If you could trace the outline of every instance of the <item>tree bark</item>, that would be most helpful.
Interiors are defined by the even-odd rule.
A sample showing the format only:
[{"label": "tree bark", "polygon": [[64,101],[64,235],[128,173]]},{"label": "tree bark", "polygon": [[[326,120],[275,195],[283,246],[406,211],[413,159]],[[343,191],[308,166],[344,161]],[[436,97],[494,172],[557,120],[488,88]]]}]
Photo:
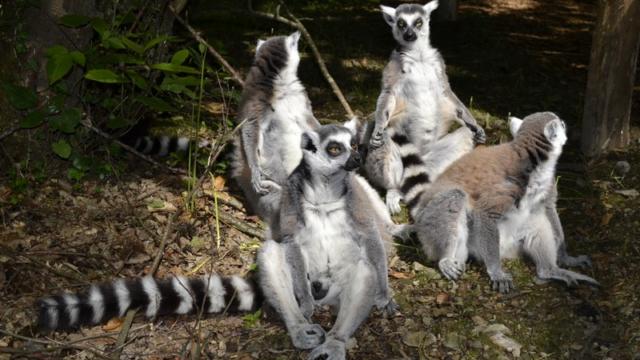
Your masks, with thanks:
[{"label": "tree bark", "polygon": [[582,129],[581,147],[584,154],[590,158],[597,157],[611,150],[623,148],[630,143],[630,124],[631,104],[638,52],[640,44],[640,0],[599,0],[598,14],[594,30],[585,99]]}]

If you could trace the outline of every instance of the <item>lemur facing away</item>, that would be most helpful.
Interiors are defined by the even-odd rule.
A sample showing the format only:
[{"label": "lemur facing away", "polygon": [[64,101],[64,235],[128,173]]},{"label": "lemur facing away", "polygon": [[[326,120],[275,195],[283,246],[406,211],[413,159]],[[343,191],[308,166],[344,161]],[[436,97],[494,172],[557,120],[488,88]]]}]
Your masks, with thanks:
[{"label": "lemur facing away", "polygon": [[[599,284],[592,278],[558,266],[590,266],[590,260],[585,256],[572,257],[567,254],[562,227],[556,209],[555,167],[567,138],[564,122],[551,112],[540,112],[528,116],[523,119],[511,118],[510,125],[514,138],[510,143],[487,147],[478,147],[455,162],[441,174],[437,180],[430,184],[423,163],[419,161],[418,151],[414,146],[412,152],[407,148],[401,160],[406,167],[402,190],[415,223],[408,228],[416,233],[425,253],[430,260],[438,262],[439,269],[447,278],[455,280],[464,272],[468,255],[483,262],[495,290],[506,292],[513,288],[512,276],[502,269],[501,259],[518,257],[523,254],[531,258],[536,266],[537,276],[541,279],[561,280],[570,286],[582,281],[595,285]],[[399,139],[408,143],[408,139]]]},{"label": "lemur facing away", "polygon": [[[383,241],[390,241],[387,221],[379,216],[379,207],[386,210],[381,202],[379,206],[371,202],[372,189],[364,180],[353,172],[360,164],[360,154],[351,147],[355,143],[350,129],[335,125],[328,125],[303,133],[301,140],[302,159],[283,185],[279,217],[280,226],[271,233],[276,237],[264,243],[257,256],[258,282],[236,276],[224,278],[214,274],[196,278],[175,277],[163,280],[146,277],[93,286],[84,294],[64,294],[39,300],[39,326],[46,330],[77,328],[82,325],[101,323],[115,316],[122,316],[130,308],[140,308],[149,319],[165,314],[216,313],[224,311],[250,311],[256,309],[264,298],[281,315],[295,348],[312,349],[309,359],[344,359],[346,342],[368,315],[374,305],[391,313],[397,310],[388,285],[386,256]],[[334,306],[338,314],[333,328],[328,332],[310,320],[315,307],[321,305]]]},{"label": "lemur facing away", "polygon": [[[432,165],[430,176],[434,178],[452,162],[473,148],[473,141],[480,143],[486,141],[484,132],[468,110],[452,91],[446,74],[444,61],[439,52],[431,46],[429,36],[430,13],[438,7],[437,0],[423,5],[403,4],[395,8],[381,6],[384,19],[391,26],[393,35],[398,44],[383,72],[382,90],[377,102],[374,125],[371,135],[365,168],[369,178],[374,184],[387,190],[386,199],[387,205],[392,213],[400,211],[400,185],[403,169],[401,161],[401,151],[398,146],[384,137],[392,138],[396,134],[402,134],[419,149],[419,155]],[[450,152],[440,154],[437,158],[429,155],[433,147],[446,147]],[[463,129],[447,135],[453,120],[463,125]]]},{"label": "lemur facing away", "polygon": [[240,186],[250,206],[261,218],[269,223],[271,218],[277,211],[280,195],[280,189],[302,158],[302,152],[299,146],[301,134],[305,131],[317,128],[320,124],[313,115],[311,105],[305,90],[296,75],[300,59],[298,49],[299,31],[287,36],[281,36],[259,41],[253,63],[246,80],[239,107],[238,121],[246,121],[242,128],[240,136],[236,137],[232,174]]}]

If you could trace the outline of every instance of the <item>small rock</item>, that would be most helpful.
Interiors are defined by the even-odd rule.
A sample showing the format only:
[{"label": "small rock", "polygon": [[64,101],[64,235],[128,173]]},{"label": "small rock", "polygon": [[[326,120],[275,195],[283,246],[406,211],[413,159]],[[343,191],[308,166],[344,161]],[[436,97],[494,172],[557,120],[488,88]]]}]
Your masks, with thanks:
[{"label": "small rock", "polygon": [[616,190],[615,193],[622,195],[631,199],[634,199],[640,196],[640,192],[638,190],[634,189],[629,189],[625,190]]},{"label": "small rock", "polygon": [[484,319],[481,317],[477,315],[472,317],[472,321],[478,326],[483,326],[483,327],[488,325],[488,322]]},{"label": "small rock", "polygon": [[511,330],[504,325],[499,323],[495,323],[497,324],[493,324],[486,326],[483,330],[482,328],[482,333],[489,334],[489,335],[499,333],[507,334],[509,335],[511,334]]},{"label": "small rock", "polygon": [[622,176],[624,176],[630,171],[631,167],[628,161],[618,161],[615,165],[614,169],[617,175]]},{"label": "small rock", "polygon": [[454,350],[461,350],[461,346],[462,344],[465,340],[465,338],[459,334],[455,332],[451,332],[446,335],[443,345],[448,348]]},{"label": "small rock", "polygon": [[501,333],[497,333],[490,336],[490,340],[496,345],[504,349],[512,354],[516,358],[520,357],[521,353],[522,345],[517,342],[513,339]]}]

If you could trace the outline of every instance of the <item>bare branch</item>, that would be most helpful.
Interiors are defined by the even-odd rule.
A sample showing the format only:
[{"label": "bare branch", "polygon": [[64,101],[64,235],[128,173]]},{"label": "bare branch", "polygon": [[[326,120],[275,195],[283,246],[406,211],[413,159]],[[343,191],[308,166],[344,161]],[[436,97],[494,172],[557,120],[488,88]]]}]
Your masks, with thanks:
[{"label": "bare branch", "polygon": [[206,40],[202,38],[198,32],[192,27],[176,12],[172,6],[169,7],[175,17],[191,34],[196,40],[207,48],[209,52],[231,75],[234,81],[238,83],[239,85],[244,86],[244,82],[241,76]]}]

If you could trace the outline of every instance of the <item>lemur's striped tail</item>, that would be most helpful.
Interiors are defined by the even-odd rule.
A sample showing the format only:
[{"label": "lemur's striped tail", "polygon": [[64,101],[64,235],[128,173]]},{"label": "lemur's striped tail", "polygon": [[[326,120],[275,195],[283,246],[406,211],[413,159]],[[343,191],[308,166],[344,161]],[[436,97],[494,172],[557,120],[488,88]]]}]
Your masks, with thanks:
[{"label": "lemur's striped tail", "polygon": [[167,136],[144,136],[140,137],[126,139],[125,143],[131,146],[138,151],[144,154],[161,156],[165,156],[173,152],[188,152],[190,145],[192,149],[205,147],[209,145],[209,142],[205,140],[201,140],[196,143],[188,138],[187,137]]},{"label": "lemur's striped tail", "polygon": [[404,201],[409,209],[410,213],[413,214],[414,209],[418,205],[421,195],[430,183],[430,177],[425,164],[417,147],[411,142],[407,136],[401,133],[394,133],[391,137],[392,141],[398,146],[400,152],[403,170],[400,192],[402,193]]},{"label": "lemur's striped tail", "polygon": [[127,279],[120,279],[113,282],[91,286],[86,292],[79,294],[64,294],[43,298],[38,301],[38,327],[44,331],[75,329],[83,325],[94,325],[103,323],[114,317],[123,316],[127,310],[137,308],[143,311],[147,319],[163,315],[198,313],[201,308],[203,313],[219,313],[223,312],[234,313],[242,311],[253,311],[261,306],[262,296],[257,282],[250,278],[244,279],[238,276],[224,277],[213,274],[197,278],[189,278],[178,276],[160,280],[149,276],[141,278]]}]

